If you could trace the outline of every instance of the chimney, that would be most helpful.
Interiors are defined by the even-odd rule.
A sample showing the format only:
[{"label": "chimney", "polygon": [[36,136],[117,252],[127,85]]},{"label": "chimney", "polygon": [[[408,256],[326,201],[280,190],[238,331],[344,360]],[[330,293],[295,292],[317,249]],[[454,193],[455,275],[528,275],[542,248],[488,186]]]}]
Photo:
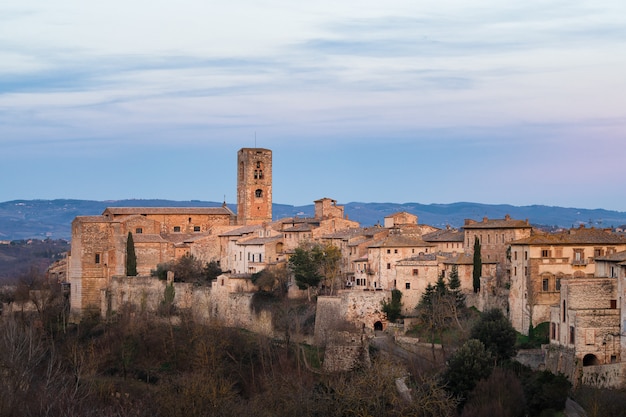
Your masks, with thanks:
[{"label": "chimney", "polygon": [[484,217],[483,218],[483,223],[486,223],[488,221],[488,217],[486,216]]},{"label": "chimney", "polygon": [[510,215],[508,214],[505,215],[505,220],[508,221],[511,219]]}]

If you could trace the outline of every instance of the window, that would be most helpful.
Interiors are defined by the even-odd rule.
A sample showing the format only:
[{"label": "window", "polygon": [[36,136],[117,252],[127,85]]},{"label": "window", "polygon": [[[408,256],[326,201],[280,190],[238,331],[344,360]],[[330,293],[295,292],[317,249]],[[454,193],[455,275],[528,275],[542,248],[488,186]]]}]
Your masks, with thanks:
[{"label": "window", "polygon": [[412,275],[417,276],[419,271],[418,269],[413,269],[412,271]]},{"label": "window", "polygon": [[387,249],[387,254],[390,254],[391,252],[391,250],[389,249]]},{"label": "window", "polygon": [[263,191],[261,189],[257,189],[255,192],[255,197],[258,198],[262,198],[263,195]]},{"label": "window", "polygon": [[518,253],[516,250],[514,253],[514,260],[517,260],[518,258]]},{"label": "window", "polygon": [[561,287],[561,278],[557,278],[555,283],[555,287],[556,291],[560,291]]},{"label": "window", "polygon": [[200,232],[201,230],[200,226],[194,226],[193,230],[195,231],[193,232]]},{"label": "window", "polygon": [[394,254],[397,254],[398,253],[398,249],[394,249]]},{"label": "window", "polygon": [[563,256],[563,249],[561,248],[555,248],[555,257],[560,258]]},{"label": "window", "polygon": [[613,299],[611,299],[610,302],[610,308],[612,309],[616,309],[617,307],[617,300]]},{"label": "window", "polygon": [[96,253],[95,256],[95,264],[100,264],[101,257],[99,253]]},{"label": "window", "polygon": [[391,264],[389,263],[387,263],[387,269],[390,270],[391,268]]},{"label": "window", "polygon": [[542,291],[547,292],[549,289],[549,279],[546,278],[542,280]]},{"label": "window", "polygon": [[572,326],[570,326],[570,339],[569,343],[571,344],[575,344],[575,328]]},{"label": "window", "polygon": [[604,255],[604,252],[602,248],[594,248],[594,257],[600,257]]},{"label": "window", "polygon": [[181,230],[180,226],[174,226],[173,231],[176,233],[180,232]]},{"label": "window", "polygon": [[562,322],[565,322],[566,320],[566,302],[564,299],[562,305],[563,305],[562,310]]},{"label": "window", "polygon": [[528,260],[528,251],[525,251],[524,254],[524,259],[527,260]]},{"label": "window", "polygon": [[142,234],[143,231],[141,227],[139,227],[135,229],[135,233],[138,234]]},{"label": "window", "polygon": [[541,256],[544,258],[549,258],[551,254],[551,251],[548,249],[542,249],[541,252]]},{"label": "window", "polygon": [[551,338],[552,340],[556,340],[556,325],[555,323],[551,323]]},{"label": "window", "polygon": [[405,289],[410,289],[410,282],[406,282],[405,285]]}]

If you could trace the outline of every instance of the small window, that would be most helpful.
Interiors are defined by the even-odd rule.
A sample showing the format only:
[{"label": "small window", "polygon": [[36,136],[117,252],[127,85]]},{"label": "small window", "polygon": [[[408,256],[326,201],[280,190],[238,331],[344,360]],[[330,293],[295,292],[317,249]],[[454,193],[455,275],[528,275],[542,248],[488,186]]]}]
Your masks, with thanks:
[{"label": "small window", "polygon": [[387,263],[387,269],[390,270],[391,268],[391,264],[389,263]]},{"label": "small window", "polygon": [[550,250],[546,249],[542,249],[541,254],[542,257],[545,258],[549,258],[550,256]]},{"label": "small window", "polygon": [[570,326],[570,339],[569,343],[571,344],[575,344],[575,328],[572,326]]},{"label": "small window", "polygon": [[398,253],[398,249],[394,249],[394,254],[397,254]]},{"label": "small window", "polygon": [[418,269],[413,269],[412,271],[412,275],[417,276],[419,271]]},{"label": "small window", "polygon": [[98,253],[96,253],[95,256],[95,264],[100,264],[101,258],[100,254]]},{"label": "small window", "polygon": [[547,292],[549,289],[549,279],[543,279],[542,282],[542,291]]},{"label": "small window", "polygon": [[194,226],[193,230],[195,231],[193,232],[200,232],[201,230],[200,226]]},{"label": "small window", "polygon": [[135,229],[135,233],[138,234],[142,234],[143,231],[141,227],[139,227]]},{"label": "small window", "polygon": [[610,301],[610,308],[612,309],[616,309],[617,307],[617,300],[613,299],[611,300]]},{"label": "small window", "polygon": [[388,248],[386,252],[388,253],[386,254],[388,254],[392,253],[391,252],[390,248],[389,250]]},{"label": "small window", "polygon": [[406,282],[405,285],[405,289],[410,289],[410,285],[411,286],[410,282]]},{"label": "small window", "polygon": [[180,226],[174,226],[173,231],[176,233],[180,232],[181,230]]},{"label": "small window", "polygon": [[255,197],[258,198],[262,198],[263,195],[263,191],[261,189],[257,189],[255,192]]},{"label": "small window", "polygon": [[556,281],[555,287],[556,291],[560,291],[561,287],[561,278],[557,278]]}]

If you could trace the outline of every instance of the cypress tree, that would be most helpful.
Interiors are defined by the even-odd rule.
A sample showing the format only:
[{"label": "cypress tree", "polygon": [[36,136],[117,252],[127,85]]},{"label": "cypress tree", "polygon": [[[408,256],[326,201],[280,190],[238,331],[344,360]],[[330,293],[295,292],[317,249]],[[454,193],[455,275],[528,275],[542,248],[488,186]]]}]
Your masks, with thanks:
[{"label": "cypress tree", "polygon": [[135,252],[134,241],[130,231],[127,238],[126,253],[126,276],[137,276],[137,260]]},{"label": "cypress tree", "polygon": [[474,244],[473,265],[473,289],[475,293],[480,292],[480,280],[482,269],[481,251],[481,247],[480,242],[476,235]]}]

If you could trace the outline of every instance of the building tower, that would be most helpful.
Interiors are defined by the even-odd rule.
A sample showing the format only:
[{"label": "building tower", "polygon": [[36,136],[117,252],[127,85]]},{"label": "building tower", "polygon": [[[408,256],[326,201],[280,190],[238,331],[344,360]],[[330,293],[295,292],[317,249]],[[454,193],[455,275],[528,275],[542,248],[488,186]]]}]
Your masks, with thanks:
[{"label": "building tower", "polygon": [[257,148],[243,148],[238,151],[237,201],[237,220],[239,225],[249,225],[260,224],[272,221],[272,151],[267,149]]}]

